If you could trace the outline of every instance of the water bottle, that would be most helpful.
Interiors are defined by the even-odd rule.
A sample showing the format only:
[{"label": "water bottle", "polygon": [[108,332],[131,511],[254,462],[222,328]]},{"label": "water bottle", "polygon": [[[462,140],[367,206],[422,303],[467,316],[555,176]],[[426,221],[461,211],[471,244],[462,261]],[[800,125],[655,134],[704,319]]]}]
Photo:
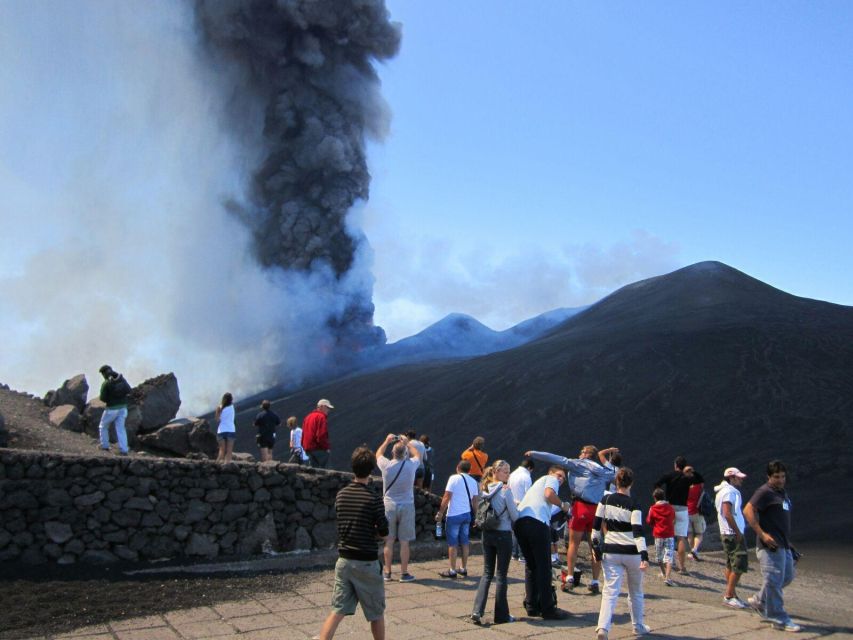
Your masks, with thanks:
[{"label": "water bottle", "polygon": [[443,527],[441,521],[440,521],[436,523],[435,528],[435,537],[436,539],[440,539],[444,537]]}]

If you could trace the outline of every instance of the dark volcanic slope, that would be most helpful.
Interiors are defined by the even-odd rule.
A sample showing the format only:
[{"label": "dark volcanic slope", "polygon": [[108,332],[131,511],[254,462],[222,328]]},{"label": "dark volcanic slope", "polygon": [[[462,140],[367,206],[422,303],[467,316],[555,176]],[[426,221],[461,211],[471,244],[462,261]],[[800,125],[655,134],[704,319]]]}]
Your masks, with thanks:
[{"label": "dark volcanic slope", "polygon": [[[748,472],[747,494],[762,480],[765,461],[778,456],[789,464],[791,494],[798,508],[797,529],[802,533],[852,540],[853,513],[841,491],[851,476],[851,427],[853,423],[853,308],[790,296],[721,263],[705,262],[623,288],[554,329],[548,336],[518,348],[470,360],[398,368],[339,380],[280,401],[278,411],[302,417],[320,397],[329,397],[338,408],[332,414],[333,467],[346,468],[352,447],[364,442],[375,447],[385,433],[413,426],[419,432],[429,433],[441,459],[437,481],[441,489],[462,448],[477,434],[486,435],[489,454],[516,462],[525,449],[545,449],[574,456],[584,443],[620,447],[638,476],[635,494],[646,504],[654,480],[671,466],[673,456],[682,452],[715,484],[723,468],[733,464]],[[251,450],[250,434],[244,430],[240,444]]]}]

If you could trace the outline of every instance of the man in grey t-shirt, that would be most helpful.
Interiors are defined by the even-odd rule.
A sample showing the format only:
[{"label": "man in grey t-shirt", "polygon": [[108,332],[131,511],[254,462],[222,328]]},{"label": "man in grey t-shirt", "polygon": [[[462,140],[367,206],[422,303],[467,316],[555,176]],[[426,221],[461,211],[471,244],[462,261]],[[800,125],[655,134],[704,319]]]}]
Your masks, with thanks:
[{"label": "man in grey t-shirt", "polygon": [[[415,579],[408,571],[408,564],[410,553],[409,543],[416,538],[415,521],[414,488],[415,476],[421,460],[419,451],[409,439],[404,436],[389,434],[376,451],[377,465],[382,472],[383,482],[383,498],[386,516],[389,523],[389,534],[385,541],[383,578],[387,582],[391,581],[391,568],[395,538],[400,541],[400,557],[401,571],[400,582],[409,582]],[[385,456],[386,449],[393,441],[392,460]]]}]

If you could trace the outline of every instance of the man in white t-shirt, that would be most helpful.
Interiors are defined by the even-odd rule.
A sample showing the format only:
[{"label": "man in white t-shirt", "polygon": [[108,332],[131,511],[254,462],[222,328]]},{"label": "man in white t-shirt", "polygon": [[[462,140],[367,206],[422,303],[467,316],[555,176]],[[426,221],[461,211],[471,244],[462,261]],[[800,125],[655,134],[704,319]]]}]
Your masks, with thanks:
[{"label": "man in white t-shirt", "polygon": [[715,487],[715,503],[720,534],[726,556],[726,588],[724,596],[724,604],[735,609],[744,609],[748,605],[736,596],[736,588],[742,574],[748,572],[748,555],[744,537],[745,521],[742,509],[742,496],[739,489],[746,475],[733,466],[724,470],[724,480]]},{"label": "man in white t-shirt", "polygon": [[[512,493],[516,506],[520,504],[532,484],[532,477],[531,473],[535,465],[533,459],[525,457],[520,464],[510,475],[508,480],[508,484]],[[513,533],[512,559],[524,561],[517,539]]]},{"label": "man in white t-shirt", "polygon": [[[410,542],[416,538],[414,494],[413,486],[416,472],[420,464],[420,455],[413,443],[404,436],[389,434],[376,451],[377,465],[381,471],[383,479],[383,499],[386,517],[389,524],[389,533],[385,540],[384,549],[384,582],[391,582],[391,569],[395,539],[400,541],[400,559],[401,571],[400,582],[409,582],[416,579],[407,571],[410,554]],[[388,445],[394,441],[392,452],[393,460],[384,455]]]},{"label": "man in white t-shirt", "polygon": [[540,616],[544,619],[562,620],[568,617],[568,613],[557,608],[551,584],[552,572],[550,555],[551,541],[550,528],[551,506],[557,506],[568,514],[571,509],[569,503],[562,502],[558,495],[559,488],[566,480],[566,472],[561,466],[550,466],[548,474],[535,481],[525,495],[518,507],[518,517],[514,526],[515,533],[526,562],[525,569],[525,597],[524,606],[529,616]]},{"label": "man in white t-shirt", "polygon": [[[471,469],[470,461],[462,460],[457,464],[457,473],[449,478],[435,521],[439,523],[446,513],[445,531],[448,545],[449,569],[440,573],[441,577],[454,578],[458,575],[467,576],[467,563],[470,546],[469,530],[472,514],[476,509],[479,497],[478,487],[476,481],[468,475]],[[457,546],[461,548],[461,568],[458,568],[457,557]]]}]

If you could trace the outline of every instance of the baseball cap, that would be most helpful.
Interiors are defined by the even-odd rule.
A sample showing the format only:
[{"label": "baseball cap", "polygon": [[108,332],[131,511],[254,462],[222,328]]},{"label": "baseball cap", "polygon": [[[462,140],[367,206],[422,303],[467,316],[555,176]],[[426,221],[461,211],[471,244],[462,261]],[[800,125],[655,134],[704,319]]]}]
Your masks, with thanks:
[{"label": "baseball cap", "polygon": [[734,467],[730,467],[725,469],[724,473],[724,477],[730,477],[734,476],[740,478],[746,478],[747,476],[738,469]]},{"label": "baseball cap", "polygon": [[320,406],[326,407],[330,409],[333,409],[334,407],[330,402],[329,400],[325,399],[320,399],[317,403],[318,408]]}]

